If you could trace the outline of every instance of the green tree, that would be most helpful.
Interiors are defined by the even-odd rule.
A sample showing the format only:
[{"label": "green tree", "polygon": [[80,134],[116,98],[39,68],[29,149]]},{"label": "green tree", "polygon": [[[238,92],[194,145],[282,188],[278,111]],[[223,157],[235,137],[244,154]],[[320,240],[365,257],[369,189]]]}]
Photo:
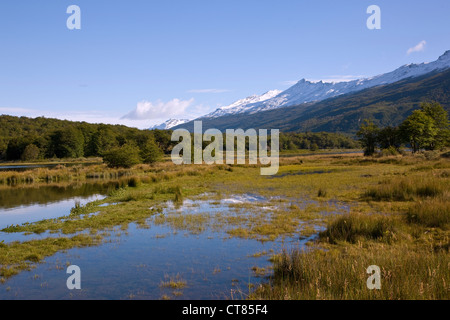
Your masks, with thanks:
[{"label": "green tree", "polygon": [[100,125],[97,131],[93,133],[87,146],[87,156],[99,156],[103,153],[113,148],[119,146],[116,139],[116,135],[113,130],[105,125]]},{"label": "green tree", "polygon": [[312,152],[319,150],[319,146],[315,143],[312,143],[310,147],[310,151],[314,151]]},{"label": "green tree", "polygon": [[8,145],[8,143],[5,138],[0,137],[0,159],[2,159],[6,157],[6,152]]},{"label": "green tree", "polygon": [[69,127],[62,130],[58,130],[51,135],[52,144],[51,151],[55,155],[59,158],[76,158],[84,156],[84,137],[82,133],[79,129],[73,127]]},{"label": "green tree", "polygon": [[142,157],[144,163],[146,163],[151,164],[159,161],[162,159],[163,153],[156,143],[153,137],[149,137],[144,145],[141,149],[141,159]]},{"label": "green tree", "polygon": [[432,117],[428,115],[422,110],[416,110],[401,124],[400,129],[405,139],[405,140],[409,142],[414,154],[422,149],[433,149],[435,145],[435,139],[438,133],[438,130]]},{"label": "green tree", "polygon": [[398,150],[402,144],[402,139],[400,133],[400,131],[398,127],[385,127],[378,132],[378,143],[380,148],[383,149],[387,149],[394,148]]},{"label": "green tree", "polygon": [[157,144],[164,153],[167,154],[171,152],[173,148],[177,143],[171,140],[172,132],[174,131],[164,130],[152,130],[152,133],[155,138],[155,140]]},{"label": "green tree", "polygon": [[26,161],[31,161],[36,160],[38,159],[40,154],[40,150],[37,146],[33,144],[30,144],[26,146],[21,156],[21,160]]},{"label": "green tree", "polygon": [[28,143],[27,142],[24,137],[20,137],[18,138],[14,138],[9,141],[8,144],[6,152],[6,158],[9,160],[19,160]]},{"label": "green tree", "polygon": [[450,130],[449,126],[448,113],[439,103],[435,102],[427,102],[421,104],[421,109],[425,114],[433,119],[437,132],[434,140],[430,144],[430,149],[439,149],[449,145],[450,141]]},{"label": "green tree", "polygon": [[378,140],[378,136],[380,129],[370,120],[366,119],[361,126],[357,134],[360,142],[364,149],[364,156],[372,156],[375,152]]},{"label": "green tree", "polygon": [[103,160],[109,167],[116,168],[122,167],[123,168],[130,168],[137,164],[142,163],[142,160],[140,156],[140,149],[136,146],[132,144],[126,144],[120,147],[115,147],[111,149],[103,154]]}]

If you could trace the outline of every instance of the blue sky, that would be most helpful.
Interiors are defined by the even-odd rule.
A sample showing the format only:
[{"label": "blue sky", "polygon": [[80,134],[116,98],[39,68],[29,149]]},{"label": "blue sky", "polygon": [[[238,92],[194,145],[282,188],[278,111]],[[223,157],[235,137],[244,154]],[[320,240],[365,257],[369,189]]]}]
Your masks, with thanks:
[{"label": "blue sky", "polygon": [[[143,128],[162,122],[170,118],[194,118],[245,97],[275,89],[283,90],[302,78],[313,80],[334,80],[373,76],[390,71],[407,63],[433,61],[450,48],[450,0],[413,1],[355,0],[336,1],[266,0],[192,0],[152,1],[146,0],[116,1],[94,0],[2,0],[0,4],[0,114],[36,117],[43,116],[79,121],[117,123]],[[67,9],[71,5],[78,5],[81,10],[81,30],[70,30],[66,27]],[[381,8],[381,30],[369,30],[366,26],[368,6],[374,4]]]}]

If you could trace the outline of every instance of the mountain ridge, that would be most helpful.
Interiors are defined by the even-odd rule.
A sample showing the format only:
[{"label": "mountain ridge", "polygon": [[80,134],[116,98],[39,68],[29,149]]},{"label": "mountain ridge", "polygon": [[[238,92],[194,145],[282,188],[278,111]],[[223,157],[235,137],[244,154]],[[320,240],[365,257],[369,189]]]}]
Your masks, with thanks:
[{"label": "mountain ridge", "polygon": [[[435,71],[450,68],[450,50],[448,50],[436,60],[432,62],[426,62],[418,64],[413,63],[404,65],[392,71],[372,77],[342,82],[314,82],[304,79],[300,80],[296,84],[284,91],[277,94],[270,98],[259,101],[252,101],[244,102],[248,98],[240,100],[226,107],[222,107],[211,113],[201,117],[199,119],[215,118],[229,114],[249,113],[251,114],[263,111],[307,103],[319,101],[345,94],[355,92],[373,87],[397,82],[404,79],[416,77]],[[268,92],[274,93],[278,90],[273,90]]]},{"label": "mountain ridge", "polygon": [[[442,104],[446,110],[450,111],[450,69],[442,71],[434,71],[421,76],[403,79],[395,83],[382,85],[342,95],[317,102],[301,104],[282,108],[282,112],[278,109],[268,110],[255,113],[246,113],[224,116],[217,118],[202,118],[197,120],[203,120],[203,129],[215,128],[223,131],[229,128],[253,129],[279,129],[284,132],[303,132],[307,131],[318,132],[323,131],[355,134],[362,121],[367,118],[372,118],[376,124],[382,126],[397,125],[419,107],[421,102],[436,101]],[[193,121],[171,129],[183,128],[193,131]]]}]

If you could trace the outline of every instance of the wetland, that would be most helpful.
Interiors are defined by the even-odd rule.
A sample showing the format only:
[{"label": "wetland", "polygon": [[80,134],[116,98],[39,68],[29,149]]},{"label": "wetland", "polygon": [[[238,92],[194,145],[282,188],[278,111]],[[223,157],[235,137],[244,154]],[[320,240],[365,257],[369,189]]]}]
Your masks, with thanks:
[{"label": "wetland", "polygon": [[[449,194],[450,164],[447,158],[427,159],[418,155],[370,158],[357,154],[318,154],[281,157],[279,174],[275,177],[261,177],[259,167],[246,165],[176,166],[168,161],[150,165],[139,165],[127,170],[110,169],[105,166],[42,168],[19,172],[0,172],[0,187],[0,299],[317,299],[440,299],[449,297]],[[380,265],[384,281],[382,289],[376,292],[366,289],[367,266]],[[69,291],[66,286],[68,265],[78,265],[82,271],[82,290]]]}]

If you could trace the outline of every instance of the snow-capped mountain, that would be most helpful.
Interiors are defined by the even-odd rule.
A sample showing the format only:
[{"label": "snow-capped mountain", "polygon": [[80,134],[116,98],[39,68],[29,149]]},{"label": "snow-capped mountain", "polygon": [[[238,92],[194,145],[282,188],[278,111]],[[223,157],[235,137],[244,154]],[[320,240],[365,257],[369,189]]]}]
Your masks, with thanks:
[{"label": "snow-capped mountain", "polygon": [[154,129],[164,130],[168,130],[176,126],[181,125],[190,121],[191,120],[183,119],[170,119],[159,125],[156,125],[150,128],[150,130],[156,130]]},{"label": "snow-capped mountain", "polygon": [[279,90],[273,90],[265,93],[261,95],[253,95],[249,97],[239,100],[230,105],[218,108],[217,110],[210,114],[204,117],[209,117],[214,118],[229,114],[237,114],[245,111],[248,107],[250,105],[263,102],[273,98],[283,92]]},{"label": "snow-capped mountain", "polygon": [[405,65],[391,72],[379,75],[374,77],[355,80],[347,82],[336,82],[332,83],[322,82],[312,82],[305,79],[300,80],[297,84],[282,92],[274,90],[260,96],[252,96],[238,101],[228,106],[220,108],[201,118],[216,118],[224,115],[244,113],[252,113],[311,102],[316,102],[341,95],[358,91],[381,85],[394,83],[403,79],[417,77],[431,72],[450,68],[450,50],[444,53],[438,60],[429,63],[413,64]]}]

